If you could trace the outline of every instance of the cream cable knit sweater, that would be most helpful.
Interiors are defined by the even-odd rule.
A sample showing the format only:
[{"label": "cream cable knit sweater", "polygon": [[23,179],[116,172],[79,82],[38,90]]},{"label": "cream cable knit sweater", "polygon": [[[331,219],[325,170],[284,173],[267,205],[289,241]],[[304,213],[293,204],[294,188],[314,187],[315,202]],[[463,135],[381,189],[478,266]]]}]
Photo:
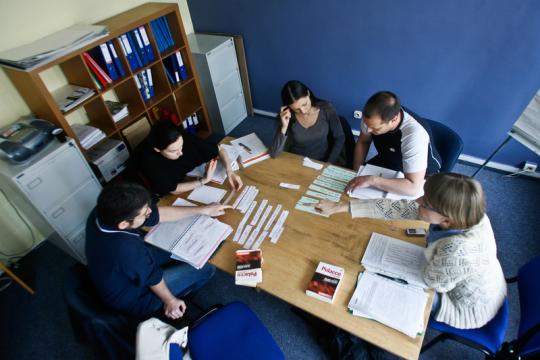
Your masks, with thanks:
[{"label": "cream cable knit sweater", "polygon": [[[484,325],[496,315],[506,296],[506,284],[500,264],[496,256],[496,243],[489,219],[486,214],[477,225],[465,230],[461,234],[444,237],[430,244],[425,251],[428,264],[424,272],[424,278],[429,287],[441,294],[441,305],[435,319],[457,328],[467,329],[478,328]],[[351,213],[353,217],[364,217],[390,219],[418,219],[418,206],[416,202],[407,200],[395,201],[386,199],[366,200],[351,199]]]}]

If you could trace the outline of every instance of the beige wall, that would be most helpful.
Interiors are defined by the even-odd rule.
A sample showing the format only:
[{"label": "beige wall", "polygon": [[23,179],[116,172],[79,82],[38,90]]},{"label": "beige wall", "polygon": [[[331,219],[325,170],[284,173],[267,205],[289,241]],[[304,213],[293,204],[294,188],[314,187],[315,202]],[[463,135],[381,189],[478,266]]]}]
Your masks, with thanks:
[{"label": "beige wall", "polygon": [[[77,23],[93,23],[147,2],[143,0],[55,0],[47,1],[25,0],[0,0],[0,35],[0,51],[9,49],[38,39],[46,35]],[[31,243],[31,237],[28,230],[4,197],[0,194],[0,229],[2,229],[0,237],[0,252],[7,253],[13,253],[25,250]],[[12,123],[20,117],[29,113],[29,109],[9,80],[2,69],[0,72],[0,128]],[[186,0],[177,0],[187,34],[194,32]],[[49,234],[41,234],[34,228],[40,242]],[[174,1],[164,1],[154,0],[154,2],[176,2]],[[36,220],[29,219],[30,224]],[[5,258],[0,255],[0,259]]]}]

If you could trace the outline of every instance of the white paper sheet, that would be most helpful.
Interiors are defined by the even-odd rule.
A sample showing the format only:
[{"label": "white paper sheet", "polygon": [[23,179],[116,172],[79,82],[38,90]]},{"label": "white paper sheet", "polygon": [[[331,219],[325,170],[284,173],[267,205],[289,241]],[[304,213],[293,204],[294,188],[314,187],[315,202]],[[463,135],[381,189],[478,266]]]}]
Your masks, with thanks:
[{"label": "white paper sheet", "polygon": [[190,194],[187,199],[190,200],[205,204],[215,203],[219,203],[224,196],[228,192],[225,190],[205,185],[197,188],[193,190]]}]

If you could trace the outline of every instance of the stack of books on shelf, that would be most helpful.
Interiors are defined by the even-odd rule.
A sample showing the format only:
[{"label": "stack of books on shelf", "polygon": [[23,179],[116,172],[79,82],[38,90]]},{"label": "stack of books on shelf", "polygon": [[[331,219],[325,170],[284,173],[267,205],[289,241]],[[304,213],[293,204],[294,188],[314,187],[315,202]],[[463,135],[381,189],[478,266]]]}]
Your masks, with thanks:
[{"label": "stack of books on shelf", "polygon": [[167,58],[163,61],[168,79],[171,84],[175,85],[186,79],[187,79],[187,72],[180,52],[178,51],[172,55]]},{"label": "stack of books on shelf", "polygon": [[424,328],[424,317],[428,296],[424,290],[427,286],[423,279],[423,270],[427,264],[424,254],[424,248],[407,242],[373,232],[362,260],[362,264],[366,270],[358,276],[357,285],[348,306],[353,315],[372,319],[397,330],[413,338],[422,333]]},{"label": "stack of books on shelf", "polygon": [[171,33],[168,22],[165,16],[161,17],[151,21],[150,24],[160,52],[162,53],[168,49],[175,46],[174,41]]},{"label": "stack of books on shelf", "polygon": [[252,134],[247,135],[231,141],[231,142],[237,149],[239,153],[240,162],[244,168],[269,158],[270,154],[268,149],[257,136],[255,133],[250,133]]},{"label": "stack of books on shelf", "polygon": [[336,294],[339,288],[342,279],[344,275],[344,269],[324,262],[320,262],[317,267],[315,272],[307,287],[306,292],[307,295],[329,303],[333,303]]},{"label": "stack of books on shelf", "polygon": [[105,26],[95,25],[74,25],[70,27],[59,31],[28,44],[8,50],[0,52],[0,64],[6,66],[21,70],[30,71],[37,67],[48,63],[60,57],[83,47],[109,34],[108,30]]},{"label": "stack of books on shelf", "polygon": [[116,52],[113,44],[110,40],[104,43],[95,48],[83,53],[83,58],[89,69],[95,83],[98,88],[101,89],[125,76],[126,74]]},{"label": "stack of books on shelf", "polygon": [[262,250],[257,249],[255,250],[237,250],[235,253],[236,268],[235,275],[235,284],[243,286],[255,287],[258,283],[262,282]]},{"label": "stack of books on shelf", "polygon": [[105,103],[108,109],[111,114],[114,121],[117,122],[121,120],[129,115],[128,106],[128,105],[123,103],[107,100],[106,99]]},{"label": "stack of books on shelf", "polygon": [[137,86],[145,102],[151,99],[155,95],[152,76],[152,72],[150,68],[149,68],[135,74],[134,78]]},{"label": "stack of books on shelf", "polygon": [[136,70],[156,60],[153,50],[148,37],[146,29],[143,25],[120,36],[119,41],[121,43],[122,49],[132,70]]},{"label": "stack of books on shelf", "polygon": [[67,112],[85,101],[93,96],[95,92],[91,89],[83,87],[68,84],[53,92],[52,95],[59,108],[63,112]]},{"label": "stack of books on shelf", "polygon": [[101,130],[92,126],[79,124],[73,124],[72,127],[73,130],[77,136],[81,145],[85,150],[90,148],[106,137],[104,132]]}]

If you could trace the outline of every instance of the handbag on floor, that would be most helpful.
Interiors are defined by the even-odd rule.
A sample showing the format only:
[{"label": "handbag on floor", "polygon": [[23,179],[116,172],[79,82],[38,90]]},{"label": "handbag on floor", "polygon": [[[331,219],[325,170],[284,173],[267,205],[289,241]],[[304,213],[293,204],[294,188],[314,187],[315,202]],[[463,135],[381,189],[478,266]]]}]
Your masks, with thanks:
[{"label": "handbag on floor", "polygon": [[191,360],[187,347],[188,335],[188,328],[187,326],[179,330],[168,324],[156,318],[152,318],[140,323],[137,330],[136,347],[136,360],[161,360],[165,359],[172,360]]}]

